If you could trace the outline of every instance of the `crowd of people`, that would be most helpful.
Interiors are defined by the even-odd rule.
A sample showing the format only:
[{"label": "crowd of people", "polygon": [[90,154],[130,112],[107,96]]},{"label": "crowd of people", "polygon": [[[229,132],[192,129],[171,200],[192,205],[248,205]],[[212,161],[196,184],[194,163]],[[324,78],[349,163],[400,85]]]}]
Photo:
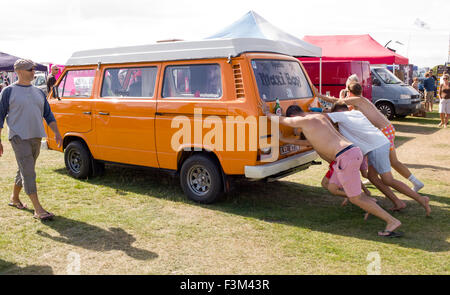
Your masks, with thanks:
[{"label": "crowd of people", "polygon": [[[450,113],[449,75],[448,71],[444,71],[439,81],[437,79],[433,74],[433,70],[429,70],[429,71],[425,73],[425,78],[423,82],[423,94],[425,102],[425,112],[432,112],[433,108],[434,99],[436,96],[439,100],[439,106],[440,122],[438,127],[442,127],[447,128],[448,124],[448,120]],[[412,86],[418,91],[420,90],[419,85],[419,78],[414,76]],[[439,82],[439,91],[436,84]]]}]

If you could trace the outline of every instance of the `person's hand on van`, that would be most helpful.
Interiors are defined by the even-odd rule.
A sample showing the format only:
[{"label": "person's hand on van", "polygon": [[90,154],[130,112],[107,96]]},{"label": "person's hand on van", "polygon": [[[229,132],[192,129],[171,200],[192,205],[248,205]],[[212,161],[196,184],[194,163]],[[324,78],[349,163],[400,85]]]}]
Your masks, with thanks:
[{"label": "person's hand on van", "polygon": [[260,104],[259,104],[262,110],[263,114],[267,115],[270,114],[270,109],[267,104],[263,101],[261,101]]}]

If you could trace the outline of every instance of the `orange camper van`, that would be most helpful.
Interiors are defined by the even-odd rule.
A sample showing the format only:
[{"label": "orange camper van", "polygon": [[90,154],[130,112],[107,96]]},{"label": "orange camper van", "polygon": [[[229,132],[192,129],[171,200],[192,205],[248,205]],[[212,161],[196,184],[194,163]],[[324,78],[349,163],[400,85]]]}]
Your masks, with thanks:
[{"label": "orange camper van", "polygon": [[[307,168],[311,165],[318,156],[314,150],[281,142],[276,124],[271,122],[262,114],[261,103],[263,99],[272,110],[277,99],[284,112],[289,105],[296,104],[305,109],[314,99],[312,84],[299,60],[291,56],[286,44],[263,39],[239,38],[233,39],[169,42],[150,45],[81,51],[74,53],[68,61],[62,74],[49,95],[49,101],[64,140],[61,148],[57,148],[51,128],[46,127],[48,149],[63,151],[67,172],[76,179],[103,174],[105,163],[117,163],[155,168],[179,176],[182,189],[190,199],[203,203],[211,203],[229,189],[231,181],[236,177],[244,177],[251,180],[274,180]],[[279,126],[285,136],[295,136],[292,128]]]}]

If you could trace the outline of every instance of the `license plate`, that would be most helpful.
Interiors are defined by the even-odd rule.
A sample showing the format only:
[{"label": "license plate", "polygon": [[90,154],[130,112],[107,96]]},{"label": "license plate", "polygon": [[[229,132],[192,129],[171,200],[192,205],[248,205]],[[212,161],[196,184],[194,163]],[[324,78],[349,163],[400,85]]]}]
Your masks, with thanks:
[{"label": "license plate", "polygon": [[283,155],[298,151],[300,150],[300,147],[298,145],[288,144],[280,147],[280,154]]}]

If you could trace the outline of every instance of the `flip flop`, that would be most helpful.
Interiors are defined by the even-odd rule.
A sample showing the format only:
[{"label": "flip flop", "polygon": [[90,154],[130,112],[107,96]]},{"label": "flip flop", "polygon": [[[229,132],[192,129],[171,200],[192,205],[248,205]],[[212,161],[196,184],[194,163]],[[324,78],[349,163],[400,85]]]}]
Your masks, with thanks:
[{"label": "flip flop", "polygon": [[34,214],[33,218],[43,221],[50,220],[52,220],[55,215],[53,213],[47,212],[42,214],[37,215],[39,214]]},{"label": "flip flop", "polygon": [[[401,237],[403,236],[403,232],[397,232],[384,230],[384,231],[378,233],[378,236],[385,237],[394,238]],[[380,235],[380,233],[389,233],[386,235]]]},{"label": "flip flop", "polygon": [[16,208],[20,210],[28,209],[28,207],[27,207],[25,203],[25,205],[23,204],[20,201],[17,203],[10,202],[8,205]]}]

